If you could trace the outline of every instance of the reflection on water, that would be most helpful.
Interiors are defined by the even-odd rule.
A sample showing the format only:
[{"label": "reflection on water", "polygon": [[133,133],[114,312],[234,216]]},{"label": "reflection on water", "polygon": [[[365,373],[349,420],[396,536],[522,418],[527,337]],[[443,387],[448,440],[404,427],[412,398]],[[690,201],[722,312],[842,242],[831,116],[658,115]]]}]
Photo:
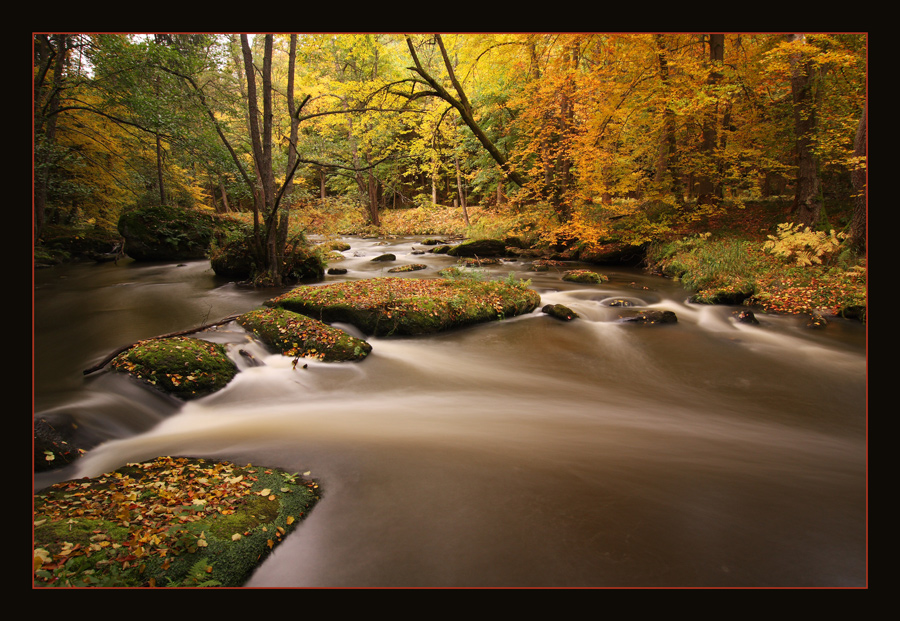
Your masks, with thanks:
[{"label": "reflection on water", "polygon": [[[566,324],[540,313],[427,337],[370,339],[374,352],[362,363],[330,364],[314,361],[294,370],[288,358],[270,354],[235,324],[202,335],[225,344],[243,371],[222,392],[184,405],[153,395],[124,377],[104,372],[85,380],[80,372],[121,344],[257,307],[274,292],[248,290],[215,278],[204,261],[181,266],[81,266],[36,273],[36,412],[64,410],[107,440],[84,457],[77,469],[36,478],[38,487],[56,477],[90,476],[161,454],[199,455],[311,472],[321,483],[324,500],[253,576],[248,586],[860,586],[866,584],[865,340],[862,326],[834,321],[824,333],[807,331],[793,318],[762,316],[760,327],[734,323],[730,308],[690,305],[677,283],[626,269],[601,269],[611,280],[595,287],[563,282],[559,272],[533,272],[525,261],[484,268],[486,277],[504,277],[511,271],[531,280],[545,303],[564,303],[582,317]],[[398,263],[426,263],[430,268],[405,277],[432,277],[455,260],[442,255],[413,255],[416,240],[354,240],[342,264],[349,279],[384,276],[386,267],[370,262],[377,253],[394,252]],[[677,312],[677,325],[645,326],[618,322],[616,300]],[[266,365],[252,368],[236,351],[247,348]]]}]

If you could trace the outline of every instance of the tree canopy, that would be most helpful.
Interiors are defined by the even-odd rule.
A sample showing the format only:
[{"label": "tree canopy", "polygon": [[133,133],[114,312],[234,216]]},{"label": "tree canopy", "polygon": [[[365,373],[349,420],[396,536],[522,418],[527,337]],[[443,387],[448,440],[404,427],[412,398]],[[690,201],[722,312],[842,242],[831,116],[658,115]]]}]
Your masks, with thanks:
[{"label": "tree canopy", "polygon": [[154,202],[222,212],[252,212],[256,250],[274,282],[291,212],[312,201],[338,196],[346,209],[356,209],[376,228],[385,209],[446,204],[492,205],[511,212],[545,205],[556,234],[592,241],[606,235],[621,217],[631,218],[630,241],[641,241],[674,223],[776,194],[793,198],[791,220],[816,228],[827,215],[829,205],[851,201],[866,189],[858,181],[866,159],[855,138],[865,128],[867,43],[866,34],[564,33],[402,34],[365,33],[233,34],[117,34],[34,33],[34,241],[49,223],[114,223],[123,211]]}]

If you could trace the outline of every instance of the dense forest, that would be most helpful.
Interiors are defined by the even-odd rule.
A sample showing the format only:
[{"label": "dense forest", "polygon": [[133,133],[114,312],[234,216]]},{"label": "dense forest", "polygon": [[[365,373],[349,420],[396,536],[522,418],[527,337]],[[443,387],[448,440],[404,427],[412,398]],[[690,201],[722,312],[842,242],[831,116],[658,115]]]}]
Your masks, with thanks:
[{"label": "dense forest", "polygon": [[[250,243],[271,284],[282,283],[280,258],[291,238],[299,233],[457,233],[471,238],[513,234],[533,244],[567,244],[589,249],[612,241],[637,246],[680,239],[688,232],[716,232],[725,218],[800,263],[841,256],[841,269],[865,267],[866,213],[865,193],[867,37],[863,34],[538,33],[434,34],[34,34],[34,242],[37,250],[62,227],[114,231],[121,214],[146,205],[172,205],[239,218],[252,227]],[[767,216],[752,232],[744,219],[762,208]]]}]

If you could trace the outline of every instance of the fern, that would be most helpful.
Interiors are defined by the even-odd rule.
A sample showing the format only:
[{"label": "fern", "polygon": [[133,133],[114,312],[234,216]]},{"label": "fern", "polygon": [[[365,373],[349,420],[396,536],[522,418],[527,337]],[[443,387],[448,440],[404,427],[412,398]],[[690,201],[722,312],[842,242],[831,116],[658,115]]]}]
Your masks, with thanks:
[{"label": "fern", "polygon": [[205,579],[209,569],[211,567],[206,557],[202,557],[192,566],[180,585],[169,579],[169,586],[207,587],[216,586],[221,586],[221,582],[211,579]]},{"label": "fern", "polygon": [[846,236],[842,233],[836,233],[833,229],[828,233],[821,231],[812,231],[807,227],[800,224],[782,223],[777,226],[776,235],[769,235],[768,240],[763,244],[763,249],[773,255],[792,260],[797,266],[804,266],[822,263],[824,258],[835,253]]}]

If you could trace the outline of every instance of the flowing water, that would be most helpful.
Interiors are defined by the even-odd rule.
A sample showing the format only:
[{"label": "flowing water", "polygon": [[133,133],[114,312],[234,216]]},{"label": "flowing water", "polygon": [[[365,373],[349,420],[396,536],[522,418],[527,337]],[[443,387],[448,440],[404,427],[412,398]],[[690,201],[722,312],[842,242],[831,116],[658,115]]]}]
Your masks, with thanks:
[{"label": "flowing water", "polygon": [[[482,268],[486,277],[528,277],[544,303],[563,303],[580,314],[581,319],[563,323],[540,312],[431,336],[369,339],[374,351],[362,363],[310,363],[293,369],[289,358],[271,354],[234,323],[196,335],[225,345],[242,372],[221,392],[186,404],[160,396],[116,372],[81,373],[121,345],[257,308],[280,291],[248,289],[214,276],[207,261],[177,263],[61,266],[35,272],[35,415],[68,415],[102,442],[71,468],[35,475],[35,489],[69,478],[95,475],[160,455],[200,456],[311,473],[323,490],[322,501],[251,577],[248,587],[598,587],[721,586],[858,587],[867,585],[866,334],[862,324],[834,319],[824,331],[808,330],[798,318],[761,315],[759,326],[734,322],[733,307],[692,305],[678,283],[629,268],[592,267],[611,278],[601,286],[562,282],[560,271],[533,272],[527,260]],[[389,275],[384,264],[370,262],[378,253],[394,252],[397,262],[429,265],[405,277],[431,277],[456,261],[444,255],[411,255],[421,237],[380,241],[353,238],[342,262],[346,276],[327,276],[324,282]],[[677,324],[643,325],[621,322],[614,298],[677,313]],[[249,350],[266,365],[251,367],[237,349]]]}]

